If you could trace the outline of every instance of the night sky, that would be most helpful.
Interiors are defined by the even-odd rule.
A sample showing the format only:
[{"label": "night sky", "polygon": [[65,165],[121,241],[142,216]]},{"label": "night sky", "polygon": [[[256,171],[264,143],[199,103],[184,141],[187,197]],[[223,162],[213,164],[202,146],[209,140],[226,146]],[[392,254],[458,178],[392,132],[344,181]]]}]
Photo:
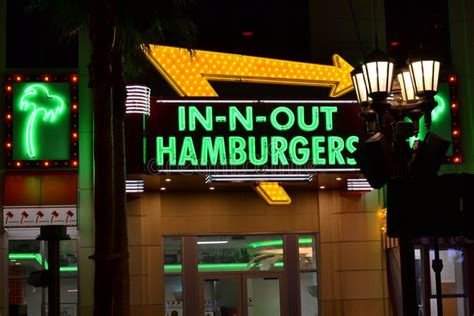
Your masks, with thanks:
[{"label": "night sky", "polygon": [[[217,0],[196,0],[187,7],[186,11],[188,16],[196,25],[198,31],[195,48],[201,49],[302,61],[311,61],[310,40],[309,0],[244,0],[232,2]],[[385,1],[387,51],[400,64],[404,63],[409,54],[421,44],[426,48],[439,54],[445,69],[451,67],[450,54],[448,8],[448,0]],[[28,0],[8,0],[7,5],[7,68],[74,68],[78,67],[77,37],[67,41],[58,39],[58,34],[51,30],[48,20],[36,13],[25,13],[24,8]],[[245,94],[255,97],[273,97],[285,96],[319,97],[319,89],[309,89],[290,87],[280,87],[276,93],[273,86],[260,85],[256,91],[254,85],[240,84],[238,88],[229,83],[216,83],[216,89],[228,97]],[[156,71],[148,64],[150,74],[141,75],[137,80],[156,87],[161,91],[161,95],[175,96],[174,92],[156,75]],[[165,40],[164,44],[173,43],[172,39]]]}]

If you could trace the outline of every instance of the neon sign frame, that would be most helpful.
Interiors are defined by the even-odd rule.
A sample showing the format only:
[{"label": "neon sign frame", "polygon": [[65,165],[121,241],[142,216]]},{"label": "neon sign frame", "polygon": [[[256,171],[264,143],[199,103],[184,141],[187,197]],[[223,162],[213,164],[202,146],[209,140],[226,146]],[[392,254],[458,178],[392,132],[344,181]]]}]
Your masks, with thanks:
[{"label": "neon sign frame", "polygon": [[[39,118],[39,114],[43,113],[43,121],[53,123],[57,121],[59,116],[63,113],[66,106],[66,101],[61,97],[50,93],[48,89],[42,84],[34,84],[27,87],[19,102],[21,111],[27,111],[32,108],[33,108],[29,116],[25,134],[25,144],[28,157],[32,158],[32,159],[36,157],[36,137],[34,137],[36,123]],[[55,100],[59,106],[52,110],[45,109],[46,104],[41,104],[28,100],[37,96],[43,92],[48,100],[52,101]]]},{"label": "neon sign frame", "polygon": [[[318,138],[328,138],[327,146],[331,146],[328,140],[341,139],[340,135],[348,136],[344,143],[344,152],[353,152],[348,146],[355,142],[353,134],[363,129],[363,121],[358,124],[354,124],[354,128],[335,130],[332,121],[333,107],[343,110],[338,124],[343,127],[342,120],[347,120],[350,114],[355,111],[356,101],[350,100],[261,100],[179,99],[177,100],[157,100],[153,106],[152,119],[159,112],[163,117],[152,123],[158,126],[169,126],[158,130],[151,127],[147,128],[147,137],[148,141],[146,158],[147,164],[147,172],[151,174],[248,174],[253,173],[262,174],[282,174],[289,173],[308,174],[325,171],[334,172],[356,172],[360,170],[349,156],[341,159],[347,162],[340,162],[338,155],[327,152],[327,158],[323,165],[318,161],[319,166],[310,163],[320,154],[312,151],[315,145],[311,142],[305,150],[306,163],[300,163],[290,151],[292,147],[288,141],[288,164],[280,166],[271,155],[272,146],[265,151],[260,143],[260,154],[267,152],[268,156],[265,165],[253,164],[251,158],[256,154],[250,147],[255,147],[257,137],[260,139],[268,136],[268,145],[273,138],[280,140],[282,135],[298,136],[299,128],[307,137]],[[249,142],[247,147],[249,151],[244,165],[240,160],[232,165],[228,157],[233,157],[231,151],[222,154],[228,146],[222,144],[235,138],[243,140],[240,136],[243,131]],[[211,163],[204,164],[202,159],[198,161],[195,156],[187,153],[184,162],[175,155],[182,153],[184,148],[190,148],[194,149],[194,145],[189,143],[191,138],[204,141],[201,143],[197,142],[196,153],[208,153],[209,141],[214,143],[213,147],[223,149],[217,157],[206,157],[206,161]],[[311,125],[297,118],[293,119],[293,115],[301,114],[303,105],[307,105],[306,112],[314,114],[313,108],[318,106],[326,110],[320,114],[321,121],[320,126]],[[169,124],[170,115],[176,115],[179,121],[182,109],[192,110],[194,104],[201,105],[201,113],[193,113],[193,121],[188,114],[185,121]],[[271,122],[271,112],[285,113],[292,123],[293,131],[285,130],[288,124],[284,117],[280,118],[281,122]],[[268,129],[262,125],[273,123],[268,135],[261,135],[257,132]],[[180,150],[171,148],[172,143],[181,144],[182,139],[185,146]],[[228,118],[224,113],[208,111],[211,105],[217,111],[228,111]],[[161,156],[155,156],[156,147],[164,149]],[[290,114],[280,109],[286,109],[290,104],[294,113]],[[245,105],[254,109],[250,112],[241,111]],[[323,132],[325,136],[314,136],[316,129]],[[232,111],[232,104],[240,106],[240,111]],[[239,121],[240,131],[235,130],[236,121]],[[199,124],[200,131],[196,131],[195,124]],[[217,132],[219,136],[209,140]],[[163,160],[164,155],[172,161]],[[249,117],[256,121],[250,124]],[[218,107],[221,103],[229,106]],[[163,111],[172,111],[165,115]],[[338,163],[331,163],[335,158]],[[161,121],[166,115],[166,121]],[[222,155],[226,156],[222,162]],[[344,105],[353,105],[350,108]],[[318,143],[317,147],[324,144]]]},{"label": "neon sign frame", "polygon": [[[76,74],[50,75],[51,74],[37,75],[12,74],[8,76],[4,87],[6,94],[6,104],[7,106],[4,118],[6,129],[6,134],[4,147],[6,152],[6,167],[12,169],[74,169],[78,168],[79,162],[79,95],[78,87],[80,77]],[[66,150],[69,152],[68,159],[46,159],[42,156],[35,160],[36,152],[35,137],[33,130],[36,121],[41,121],[49,123],[55,123],[65,110],[70,111],[69,118],[69,146]],[[17,101],[20,105],[17,113],[25,112],[21,115],[27,115],[28,110],[30,113],[22,143],[27,147],[23,150],[27,153],[24,158],[18,159],[18,153],[15,159],[14,150],[16,145],[14,141],[15,115],[14,117],[14,97],[17,85],[24,84],[26,93],[20,97]],[[45,97],[51,102],[56,102],[57,105],[55,109],[47,110],[39,105],[25,98],[39,93],[45,93]],[[67,84],[69,87],[70,100],[63,100],[61,96],[50,95],[48,84]],[[37,90],[32,89],[28,89],[34,86]]]}]

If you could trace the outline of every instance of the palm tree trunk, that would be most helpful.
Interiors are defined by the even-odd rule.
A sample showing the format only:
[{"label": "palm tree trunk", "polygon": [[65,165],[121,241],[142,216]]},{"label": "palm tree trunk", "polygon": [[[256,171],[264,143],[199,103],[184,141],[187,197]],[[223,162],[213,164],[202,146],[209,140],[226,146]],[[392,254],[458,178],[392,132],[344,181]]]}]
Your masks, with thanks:
[{"label": "palm tree trunk", "polygon": [[123,66],[123,57],[121,44],[121,37],[119,31],[116,34],[113,51],[112,71],[113,111],[114,162],[114,186],[115,208],[115,235],[114,239],[116,252],[121,255],[115,267],[116,282],[113,290],[116,312],[117,316],[130,316],[130,296],[129,273],[129,263],[126,202],[125,184],[126,180],[125,137],[124,129],[125,115],[126,88],[125,84]]},{"label": "palm tree trunk", "polygon": [[114,228],[114,197],[112,123],[111,82],[111,54],[114,32],[115,18],[113,14],[113,0],[90,0],[90,36],[92,47],[92,52],[90,68],[90,75],[93,98],[94,126],[94,178],[95,182],[94,191],[95,237],[95,253],[93,258],[95,262],[94,291],[94,316],[105,316],[114,315],[114,309],[111,278],[116,278],[110,274],[110,268],[113,264]]}]

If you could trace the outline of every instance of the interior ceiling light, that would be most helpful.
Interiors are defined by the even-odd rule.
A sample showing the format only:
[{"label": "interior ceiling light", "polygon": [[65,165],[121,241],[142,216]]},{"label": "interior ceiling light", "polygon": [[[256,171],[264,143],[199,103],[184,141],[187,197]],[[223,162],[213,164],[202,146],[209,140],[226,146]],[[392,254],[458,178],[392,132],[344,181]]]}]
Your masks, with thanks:
[{"label": "interior ceiling light", "polygon": [[284,188],[280,186],[278,182],[259,182],[255,187],[255,189],[260,196],[266,201],[268,205],[272,206],[273,205],[287,205],[291,203],[291,199],[284,189]]},{"label": "interior ceiling light", "polygon": [[226,244],[230,241],[224,240],[216,240],[214,241],[199,241],[196,243],[200,245],[204,245],[221,244]]},{"label": "interior ceiling light", "polygon": [[206,183],[221,182],[270,182],[274,181],[281,182],[310,182],[314,179],[312,174],[249,174],[229,175],[211,174],[206,176]]}]

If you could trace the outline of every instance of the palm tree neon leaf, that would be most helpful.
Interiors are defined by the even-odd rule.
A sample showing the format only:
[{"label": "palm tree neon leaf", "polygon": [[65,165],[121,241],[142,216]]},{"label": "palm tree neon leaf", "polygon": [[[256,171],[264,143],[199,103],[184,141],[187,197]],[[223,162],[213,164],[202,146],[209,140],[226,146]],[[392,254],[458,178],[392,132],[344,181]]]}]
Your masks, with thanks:
[{"label": "palm tree neon leaf", "polygon": [[63,113],[66,107],[65,101],[60,97],[50,93],[44,84],[33,84],[26,88],[20,100],[20,111],[29,112],[25,137],[25,144],[28,158],[36,158],[36,147],[37,149],[36,139],[34,135],[36,128],[36,122],[42,117],[43,122],[51,124],[56,122],[61,114]]}]

